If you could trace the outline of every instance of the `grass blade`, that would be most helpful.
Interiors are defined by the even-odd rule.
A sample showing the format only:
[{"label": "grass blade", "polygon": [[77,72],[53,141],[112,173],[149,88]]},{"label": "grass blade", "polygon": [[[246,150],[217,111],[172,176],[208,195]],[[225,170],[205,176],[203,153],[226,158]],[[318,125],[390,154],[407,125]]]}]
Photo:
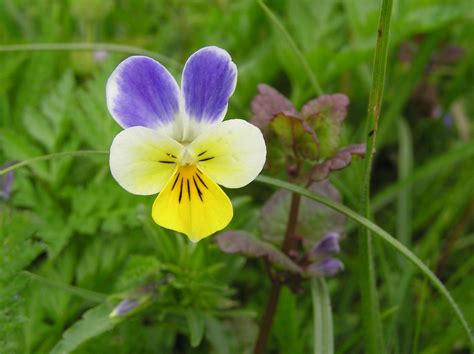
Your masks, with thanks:
[{"label": "grass blade", "polygon": [[[392,0],[383,0],[380,15],[377,33],[377,41],[375,50],[372,82],[368,107],[368,112],[366,130],[366,136],[367,154],[365,158],[364,173],[364,179],[361,192],[361,212],[367,219],[371,216],[370,193],[370,186],[374,149],[376,140],[379,118],[384,88],[385,75],[387,59],[392,7]],[[360,228],[359,259],[360,267],[359,272],[362,307],[361,305],[366,352],[373,354],[379,354],[384,352],[384,345],[375,277],[374,260],[370,230],[366,228]]]},{"label": "grass blade", "polygon": [[311,280],[311,288],[313,308],[314,320],[313,326],[314,328],[314,354],[334,354],[334,348],[333,327],[332,318],[332,312],[329,292],[324,278],[315,278]]}]

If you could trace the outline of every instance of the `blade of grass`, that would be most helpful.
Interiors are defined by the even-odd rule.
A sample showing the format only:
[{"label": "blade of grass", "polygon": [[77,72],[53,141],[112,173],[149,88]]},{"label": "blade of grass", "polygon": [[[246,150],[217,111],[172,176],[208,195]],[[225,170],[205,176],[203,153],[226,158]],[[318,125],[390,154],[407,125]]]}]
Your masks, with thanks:
[{"label": "blade of grass", "polygon": [[427,294],[428,294],[428,286],[426,282],[426,280],[423,284],[422,290],[420,295],[417,314],[414,334],[413,336],[413,340],[412,353],[418,353],[418,348],[421,332],[422,325],[424,314],[425,307]]},{"label": "blade of grass", "polygon": [[271,10],[262,0],[258,0],[258,3],[269,18],[283,35],[290,46],[299,60],[307,75],[316,94],[319,96],[323,94],[323,91],[317,79],[308,62],[294,40],[275,14]]},{"label": "blade of grass", "polygon": [[[400,352],[399,346],[407,346],[401,343],[402,339],[411,340],[411,338],[407,338],[401,334],[411,332],[413,321],[405,321],[408,323],[402,323],[399,330],[397,327],[399,321],[408,318],[411,310],[411,304],[406,302],[408,288],[414,273],[413,268],[410,264],[406,264],[405,259],[400,259],[400,267],[404,270],[396,288],[391,297],[392,304],[398,304],[398,311],[394,313],[388,326],[387,335],[388,339],[387,344],[388,351],[393,353],[392,346],[395,348],[395,352]],[[407,178],[412,173],[413,165],[413,155],[412,138],[409,126],[404,119],[398,119],[398,180],[401,181]],[[409,186],[399,191],[397,201],[397,211],[396,215],[397,225],[397,239],[409,248],[411,244],[412,223],[411,216],[412,209],[411,190]],[[402,329],[404,333],[399,333]]]},{"label": "blade of grass", "polygon": [[[392,8],[392,0],[383,0],[381,7],[374,58],[373,76],[369,100],[366,127],[366,139],[367,153],[365,158],[364,175],[361,192],[361,212],[367,219],[371,216],[370,193],[370,186],[373,158],[383,94],[387,60]],[[372,354],[380,354],[385,352],[376,284],[373,251],[370,230],[366,228],[360,228],[359,249],[359,280],[362,306],[361,307],[364,331],[366,352]]]},{"label": "blade of grass", "polygon": [[314,338],[314,354],[334,354],[334,349],[333,327],[332,318],[332,312],[329,292],[325,280],[322,278],[315,278],[311,280],[311,289],[313,306],[314,324],[313,322]]},{"label": "blade of grass", "polygon": [[[412,139],[410,129],[406,122],[403,120],[399,120],[398,123],[399,141],[398,164],[398,181],[402,181],[411,175],[413,167],[413,154]],[[397,236],[400,241],[408,247],[411,245],[411,214],[412,210],[411,195],[411,188],[408,186],[399,191],[397,203]]]},{"label": "blade of grass", "polygon": [[181,68],[182,64],[171,58],[161,54],[148,50],[139,47],[109,43],[25,43],[27,44],[22,44],[0,45],[0,52],[16,52],[49,51],[104,51],[134,55],[145,55],[156,59],[164,64]]}]

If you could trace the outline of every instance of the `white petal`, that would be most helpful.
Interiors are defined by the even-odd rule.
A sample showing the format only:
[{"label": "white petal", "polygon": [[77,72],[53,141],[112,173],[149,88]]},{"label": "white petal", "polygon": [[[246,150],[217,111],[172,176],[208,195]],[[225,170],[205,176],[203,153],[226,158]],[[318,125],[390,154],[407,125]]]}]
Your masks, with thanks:
[{"label": "white petal", "polygon": [[262,169],[264,165],[266,157],[266,148],[264,139],[260,130],[253,125],[243,120],[234,119],[219,123],[205,132],[195,139],[189,147],[197,161],[198,166],[204,170],[213,180],[219,184],[229,188],[238,188],[246,185],[256,178]]},{"label": "white petal", "polygon": [[134,126],[121,131],[114,139],[110,151],[110,169],[113,176],[122,187],[129,192],[134,194],[145,195],[156,194],[162,189],[171,177],[177,165],[176,162],[179,158],[183,150],[182,145],[166,135],[161,134],[155,130],[139,126]]}]

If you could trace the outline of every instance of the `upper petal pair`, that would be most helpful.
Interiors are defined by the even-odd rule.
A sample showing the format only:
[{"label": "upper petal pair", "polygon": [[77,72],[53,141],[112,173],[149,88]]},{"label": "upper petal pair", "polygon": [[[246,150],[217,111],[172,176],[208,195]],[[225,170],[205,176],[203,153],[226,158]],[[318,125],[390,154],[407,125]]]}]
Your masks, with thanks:
[{"label": "upper petal pair", "polygon": [[182,119],[192,121],[182,123],[184,129],[191,124],[212,124],[222,120],[226,112],[229,98],[235,89],[237,74],[237,70],[228,53],[218,47],[205,47],[193,54],[188,60],[183,71],[181,90],[172,76],[161,64],[151,58],[140,56],[134,56],[127,59],[118,66],[107,82],[107,103],[109,110],[116,121],[124,128],[139,126],[155,129],[173,124]]}]

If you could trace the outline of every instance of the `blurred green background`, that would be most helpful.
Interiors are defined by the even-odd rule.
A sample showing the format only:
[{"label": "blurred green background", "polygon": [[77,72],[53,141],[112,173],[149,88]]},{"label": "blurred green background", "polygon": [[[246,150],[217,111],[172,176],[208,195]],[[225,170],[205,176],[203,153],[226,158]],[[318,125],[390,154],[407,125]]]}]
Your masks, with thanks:
[{"label": "blurred green background", "polygon": [[[122,190],[110,175],[106,156],[89,156],[42,161],[15,172],[12,193],[3,192],[0,207],[0,353],[48,353],[60,341],[62,334],[95,305],[85,329],[78,328],[54,349],[59,353],[75,347],[75,353],[249,353],[257,334],[259,317],[264,306],[269,283],[261,262],[221,253],[211,239],[194,245],[153,225],[148,214],[154,197],[136,197]],[[239,70],[238,84],[226,117],[250,119],[250,101],[257,93],[256,84],[268,83],[292,99],[297,108],[316,95],[299,60],[283,34],[255,0],[175,1],[129,0],[1,0],[0,5],[0,164],[47,154],[75,150],[107,150],[119,128],[107,112],[105,101],[105,82],[116,65],[133,52],[150,51],[179,79],[183,62],[199,47],[218,45],[230,52]],[[474,17],[472,1],[398,0],[394,5],[387,75],[373,179],[374,220],[412,249],[446,284],[469,320],[474,319],[474,157],[473,127],[474,104],[474,51]],[[380,0],[267,1],[303,53],[325,93],[344,92],[351,100],[343,138],[344,144],[363,142]],[[469,353],[465,336],[442,298],[397,254],[375,242],[376,263],[386,346],[389,353]],[[341,248],[346,271],[329,281],[333,306],[336,353],[362,353],[363,349],[355,229],[350,223]],[[269,345],[269,353],[306,354],[312,350],[311,305],[307,289],[298,296],[285,289],[281,297]],[[106,319],[113,306],[103,300],[114,293],[115,303],[142,284],[161,277],[164,271],[174,273],[175,280],[139,313],[116,323]],[[253,185],[231,193],[236,212],[230,228],[255,231],[260,208],[272,190]],[[345,205],[357,210],[363,164],[355,161],[350,168],[331,176],[331,182],[339,189]],[[93,50],[43,50],[49,48],[8,47],[12,44],[81,42],[129,45],[128,54],[121,48],[98,46]]]}]

